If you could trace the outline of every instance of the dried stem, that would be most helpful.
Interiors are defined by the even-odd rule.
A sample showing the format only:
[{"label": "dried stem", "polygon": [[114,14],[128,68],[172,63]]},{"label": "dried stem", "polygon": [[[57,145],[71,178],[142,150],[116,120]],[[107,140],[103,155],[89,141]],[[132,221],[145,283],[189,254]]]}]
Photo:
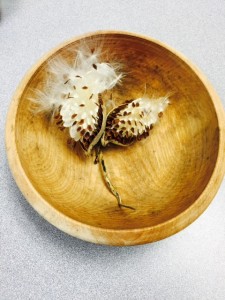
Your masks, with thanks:
[{"label": "dried stem", "polygon": [[128,208],[134,210],[136,209],[132,207],[127,205],[122,204],[122,200],[120,195],[115,188],[113,184],[112,184],[110,179],[106,168],[105,163],[103,156],[103,154],[100,147],[98,147],[96,151],[96,154],[95,163],[97,163],[99,162],[102,173],[107,186],[110,191],[116,198],[118,202],[118,206],[121,207]]}]

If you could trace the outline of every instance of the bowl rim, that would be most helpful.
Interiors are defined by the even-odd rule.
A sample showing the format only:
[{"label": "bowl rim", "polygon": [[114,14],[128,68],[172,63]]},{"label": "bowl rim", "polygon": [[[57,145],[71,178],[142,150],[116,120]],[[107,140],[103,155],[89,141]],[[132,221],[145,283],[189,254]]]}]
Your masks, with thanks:
[{"label": "bowl rim", "polygon": [[[153,242],[166,238],[180,231],[189,225],[202,214],[211,202],[216,194],[222,181],[225,171],[225,115],[222,103],[206,76],[188,59],[182,54],[165,43],[144,35],[126,31],[112,30],[101,30],[77,36],[61,43],[49,51],[43,56],[28,70],[16,89],[9,107],[6,121],[5,136],[6,149],[9,165],[14,178],[23,195],[33,208],[45,219],[54,226],[70,235],[81,239],[87,241],[99,244],[122,246],[127,245],[135,245]],[[70,44],[81,39],[98,35],[110,35],[113,34],[120,34],[143,39],[155,43],[171,52],[187,64],[200,79],[210,96],[218,119],[219,135],[219,144],[217,160],[212,174],[207,185],[199,197],[186,209],[178,215],[162,223],[148,227],[133,229],[110,229],[92,226],[73,219],[63,214],[48,203],[38,192],[32,185],[23,168],[17,151],[15,129],[17,110],[22,94],[31,77],[42,64],[57,51]]]}]

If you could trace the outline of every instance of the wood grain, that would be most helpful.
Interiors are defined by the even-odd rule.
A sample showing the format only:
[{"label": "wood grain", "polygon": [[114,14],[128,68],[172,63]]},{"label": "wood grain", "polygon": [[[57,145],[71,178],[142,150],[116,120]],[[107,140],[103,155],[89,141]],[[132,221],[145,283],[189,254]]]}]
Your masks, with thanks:
[{"label": "wood grain", "polygon": [[[196,67],[176,51],[161,43],[152,39],[138,35],[122,32],[107,31],[94,33],[76,38],[59,46],[44,57],[28,72],[15,93],[8,115],[6,129],[6,141],[8,158],[15,180],[28,201],[45,219],[67,233],[88,241],[111,245],[128,245],[145,243],[162,239],[179,231],[195,220],[206,208],[212,200],[223,178],[225,166],[225,121],[224,112],[219,99],[208,81]],[[135,211],[118,208],[116,200],[107,189],[101,176],[99,166],[93,164],[94,157],[86,158],[79,149],[72,150],[65,144],[69,133],[60,131],[41,115],[31,114],[32,105],[29,100],[35,88],[42,89],[47,75],[47,62],[59,55],[70,61],[74,58],[74,51],[82,42],[92,45],[101,45],[104,59],[115,61],[119,59],[127,76],[123,79],[123,84],[113,90],[113,95],[118,104],[128,99],[140,97],[146,92],[148,96],[163,96],[170,93],[171,104],[160,121],[152,131],[150,137],[127,148],[112,146],[104,151],[105,160],[113,182],[126,204],[135,207]]]}]

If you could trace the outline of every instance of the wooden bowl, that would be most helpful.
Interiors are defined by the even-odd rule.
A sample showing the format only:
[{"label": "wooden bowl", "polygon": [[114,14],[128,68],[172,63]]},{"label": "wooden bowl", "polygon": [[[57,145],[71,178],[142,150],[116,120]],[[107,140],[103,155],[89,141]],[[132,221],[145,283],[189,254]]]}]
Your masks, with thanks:
[{"label": "wooden bowl", "polygon": [[[225,157],[225,122],[224,111],[219,99],[212,87],[201,72],[181,54],[162,43],[147,37],[124,32],[108,31],[94,33],[75,38],[61,45],[42,58],[26,75],[18,87],[9,110],[6,128],[6,140],[8,159],[14,177],[24,196],[39,214],[55,226],[69,234],[87,241],[110,245],[133,245],[157,241],[178,232],[196,219],[207,207],[216,193],[224,175]],[[105,186],[99,167],[93,163],[94,157],[87,158],[79,150],[73,151],[66,144],[67,134],[60,131],[41,115],[33,116],[30,110],[32,105],[28,98],[32,97],[34,88],[42,89],[47,72],[47,61],[59,55],[70,61],[74,56],[74,51],[82,40],[89,44],[100,44],[107,58],[121,62],[124,70],[127,74],[122,85],[114,90],[113,94],[118,103],[144,94],[145,88],[148,96],[162,96],[170,92],[171,104],[158,124],[151,133],[150,137],[127,148],[115,147],[108,148],[104,154],[112,181],[122,196],[124,203],[136,207],[135,211],[119,208],[115,199]]]}]

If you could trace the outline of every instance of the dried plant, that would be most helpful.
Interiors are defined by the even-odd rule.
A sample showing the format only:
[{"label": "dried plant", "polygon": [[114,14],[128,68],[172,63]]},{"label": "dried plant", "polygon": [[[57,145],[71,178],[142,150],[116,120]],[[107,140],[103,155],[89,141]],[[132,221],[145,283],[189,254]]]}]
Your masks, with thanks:
[{"label": "dried plant", "polygon": [[82,148],[87,155],[92,154],[94,147],[96,151],[95,163],[99,162],[104,178],[109,189],[117,199],[119,207],[135,208],[122,204],[121,197],[111,182],[105,164],[103,157],[102,148],[110,144],[116,144],[122,146],[128,146],[133,143],[149,136],[150,131],[161,116],[169,103],[168,97],[164,97],[151,99],[147,97],[129,100],[119,106],[115,107],[107,114],[107,108],[108,104],[112,99],[103,99],[102,94],[121,82],[124,75],[120,70],[119,65],[100,61],[101,51],[93,49],[78,49],[74,64],[70,65],[61,58],[53,59],[49,65],[49,70],[50,76],[45,85],[44,92],[36,91],[35,99],[31,99],[35,105],[35,109],[38,113],[43,112],[48,112],[55,120],[56,125],[62,130],[68,129],[70,137],[69,142],[74,144],[79,143]]}]

